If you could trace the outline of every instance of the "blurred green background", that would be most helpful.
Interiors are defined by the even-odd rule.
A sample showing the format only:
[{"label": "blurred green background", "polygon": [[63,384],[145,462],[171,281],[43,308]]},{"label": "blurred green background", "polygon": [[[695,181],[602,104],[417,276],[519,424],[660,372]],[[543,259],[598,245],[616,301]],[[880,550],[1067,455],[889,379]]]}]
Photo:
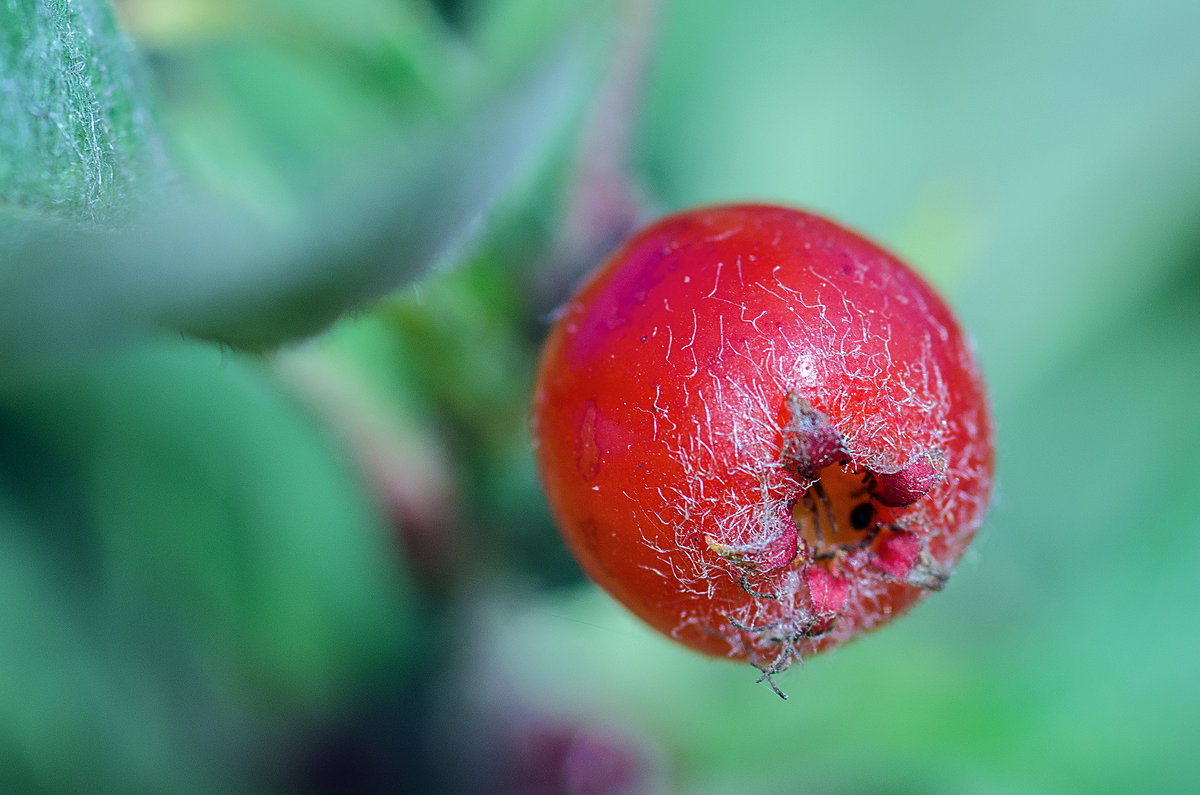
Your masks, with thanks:
[{"label": "blurred green background", "polygon": [[[1189,0],[970,3],[452,0],[176,0],[11,0],[0,8],[0,790],[25,791],[961,792],[1190,791],[1200,786],[1198,457],[1200,364],[1200,6]],[[694,203],[775,200],[825,212],[894,248],[943,289],[975,339],[993,394],[998,433],[998,490],[986,529],[944,593],[893,626],[781,676],[783,703],[745,667],[697,657],[644,629],[582,578],[557,538],[538,487],[525,428],[534,359],[554,306],[633,224]]]}]

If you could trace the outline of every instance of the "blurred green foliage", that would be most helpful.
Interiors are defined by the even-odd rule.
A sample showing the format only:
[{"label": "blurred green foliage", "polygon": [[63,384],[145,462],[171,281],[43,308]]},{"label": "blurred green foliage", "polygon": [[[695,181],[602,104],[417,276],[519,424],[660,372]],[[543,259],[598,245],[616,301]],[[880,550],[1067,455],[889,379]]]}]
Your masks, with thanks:
[{"label": "blurred green foliage", "polygon": [[[1191,606],[1200,595],[1197,521],[1200,268],[1200,61],[1193,43],[1200,7],[1182,0],[1059,4],[851,3],[449,0],[117,2],[7,0],[0,10],[0,790],[355,791],[514,789],[540,774],[551,792],[586,775],[655,792],[1190,790],[1200,781]],[[537,484],[524,424],[537,347],[553,306],[628,219],[624,215],[737,199],[779,200],[827,212],[896,248],[947,292],[976,341],[996,400],[1000,486],[989,526],[945,592],[893,627],[783,676],[784,705],[740,667],[698,658],[643,628],[581,579],[555,534]],[[613,77],[641,55],[649,67],[628,84]]]},{"label": "blurred green foliage", "polygon": [[[147,777],[135,783],[152,788],[166,782],[158,755],[198,768],[206,752],[228,755],[230,740],[255,741],[251,722],[275,723],[307,711],[331,709],[385,666],[390,676],[404,671],[418,612],[393,542],[330,438],[269,376],[261,364],[195,343],[152,343],[104,358],[8,400],[0,413],[6,592],[3,611],[6,718],[2,731],[23,758],[4,766],[27,786],[42,775],[66,774],[42,783],[81,786],[107,768],[114,784],[124,772]],[[41,770],[68,750],[74,751],[62,770]],[[228,724],[234,736],[207,736]]]}]

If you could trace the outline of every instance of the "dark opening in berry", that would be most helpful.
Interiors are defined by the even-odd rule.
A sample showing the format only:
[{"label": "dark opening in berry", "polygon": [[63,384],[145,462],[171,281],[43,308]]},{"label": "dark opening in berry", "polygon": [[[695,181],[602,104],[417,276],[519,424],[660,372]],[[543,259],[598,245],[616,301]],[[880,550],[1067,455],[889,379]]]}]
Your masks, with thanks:
[{"label": "dark opening in berry", "polygon": [[852,527],[858,530],[863,530],[870,526],[875,515],[874,509],[870,502],[862,502],[855,506],[850,515],[850,522]]}]

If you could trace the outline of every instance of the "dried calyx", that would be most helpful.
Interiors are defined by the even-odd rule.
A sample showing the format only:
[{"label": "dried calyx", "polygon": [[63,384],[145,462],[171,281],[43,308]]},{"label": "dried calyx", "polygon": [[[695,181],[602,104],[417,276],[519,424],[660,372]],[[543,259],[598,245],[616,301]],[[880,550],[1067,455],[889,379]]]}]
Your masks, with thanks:
[{"label": "dried calyx", "polygon": [[[704,540],[709,550],[754,576],[798,566],[822,570],[825,574],[805,573],[817,612],[826,612],[844,603],[843,581],[830,574],[847,555],[869,553],[873,568],[897,579],[907,579],[923,547],[917,536],[898,521],[893,511],[911,506],[945,478],[945,458],[935,450],[922,453],[905,467],[893,472],[879,472],[853,465],[844,438],[827,415],[795,392],[787,394],[782,419],[782,463],[804,486],[786,506],[766,508],[759,521],[762,533],[754,543],[735,546],[706,534]],[[743,587],[754,596],[771,596],[754,590],[743,576]]]},{"label": "dried calyx", "polygon": [[[816,615],[835,613],[845,602],[844,580],[837,576],[851,556],[868,561],[871,568],[892,578],[927,588],[940,588],[945,576],[934,576],[935,569],[920,564],[925,556],[925,544],[896,511],[912,507],[946,478],[945,456],[938,450],[923,451],[902,468],[888,472],[855,465],[847,450],[848,446],[827,415],[793,392],[786,398],[782,451],[783,463],[805,486],[791,504],[790,517],[796,528],[795,549],[788,563],[813,563],[805,574]],[[778,566],[783,553],[776,547],[771,561]]]},{"label": "dried calyx", "polygon": [[942,481],[945,477],[946,465],[944,456],[936,451],[929,451],[920,455],[912,463],[896,472],[875,474],[875,485],[872,494],[882,504],[893,507],[904,507],[914,503]]},{"label": "dried calyx", "polygon": [[794,392],[788,392],[785,403],[785,421],[783,427],[783,446],[782,455],[785,465],[801,478],[815,479],[816,472],[833,464],[845,456],[844,440],[826,414],[813,407],[807,400]]}]

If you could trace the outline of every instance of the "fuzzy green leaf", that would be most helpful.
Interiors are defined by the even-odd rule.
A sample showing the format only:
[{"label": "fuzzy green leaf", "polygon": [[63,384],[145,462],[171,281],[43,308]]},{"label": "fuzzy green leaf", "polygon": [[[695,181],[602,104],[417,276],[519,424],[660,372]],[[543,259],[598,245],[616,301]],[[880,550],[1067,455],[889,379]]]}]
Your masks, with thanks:
[{"label": "fuzzy green leaf", "polygon": [[161,167],[161,151],[151,125],[146,97],[131,43],[118,32],[107,4],[93,0],[7,0],[0,9],[0,211],[57,218],[84,223],[110,223],[136,209],[156,166]]}]

